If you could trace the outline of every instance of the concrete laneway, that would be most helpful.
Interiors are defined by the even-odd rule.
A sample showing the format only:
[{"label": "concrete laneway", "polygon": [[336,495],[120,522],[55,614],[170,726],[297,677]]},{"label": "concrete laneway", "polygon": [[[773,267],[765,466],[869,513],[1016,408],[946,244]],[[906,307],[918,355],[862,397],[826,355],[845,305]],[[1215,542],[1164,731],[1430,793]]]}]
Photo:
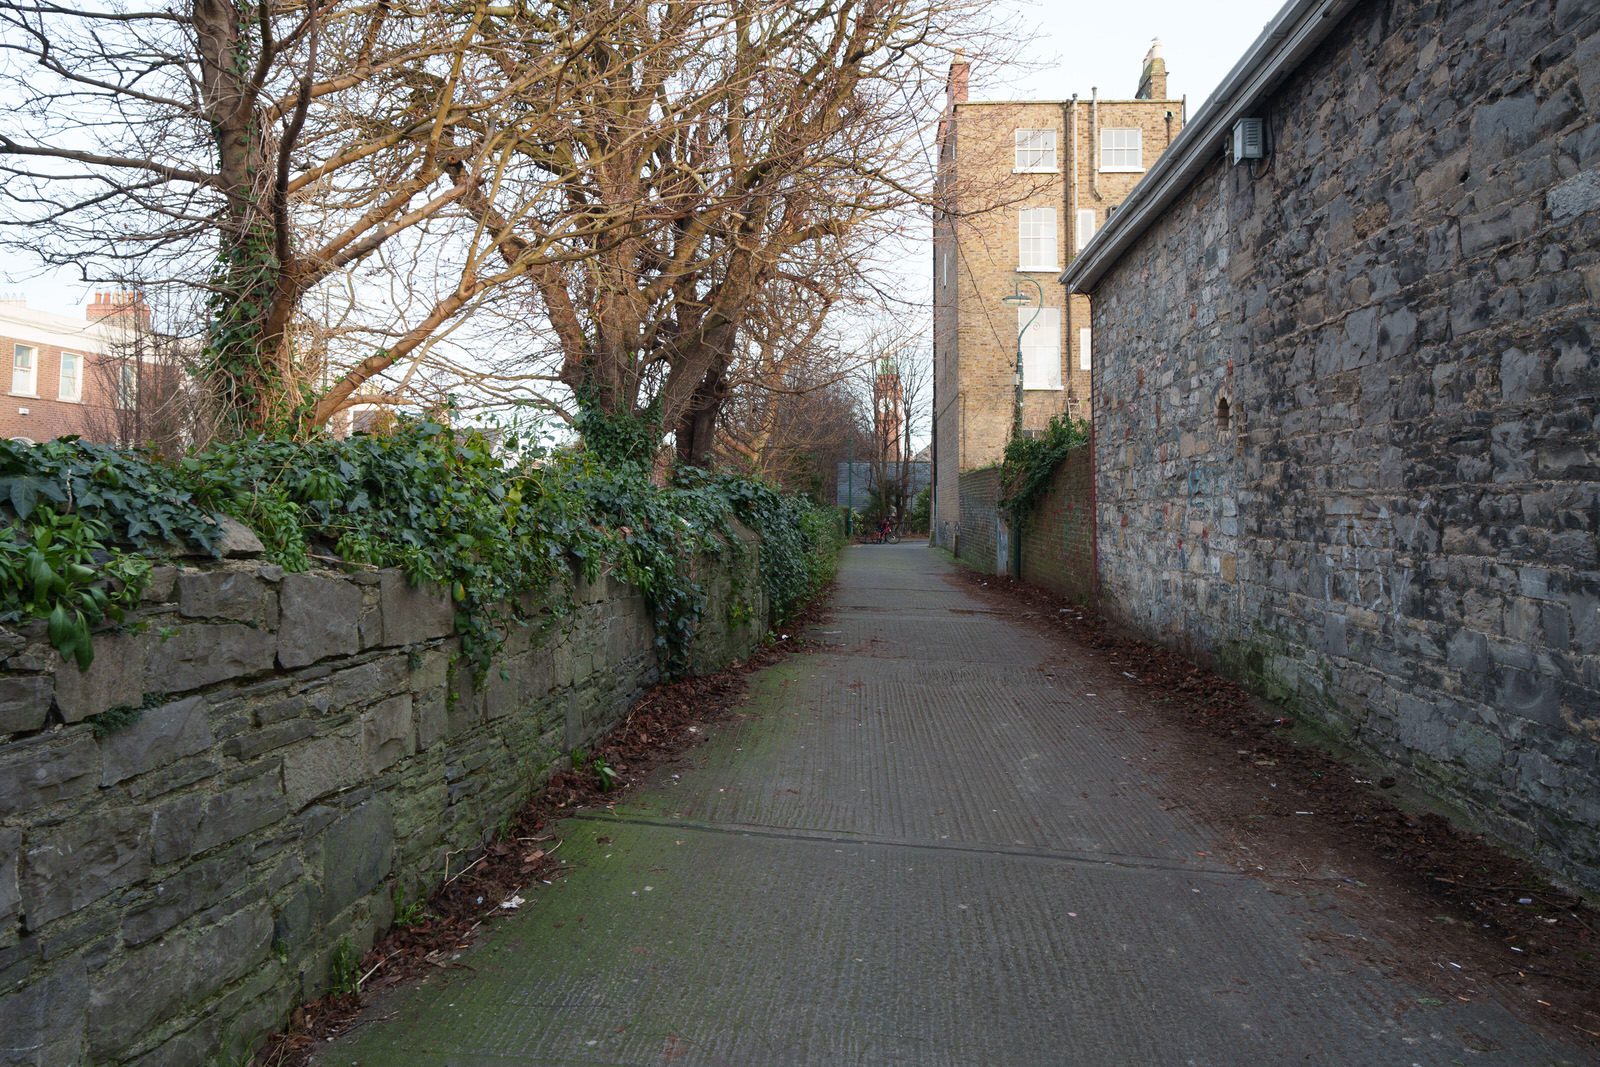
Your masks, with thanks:
[{"label": "concrete laneway", "polygon": [[759,676],[745,716],[617,808],[566,822],[561,856],[576,867],[562,882],[523,893],[530,901],[461,959],[465,967],[390,996],[320,1060],[333,1065],[653,1065],[1414,1064],[1582,1062],[1580,1055],[1549,1043],[1490,1001],[1447,1002],[1324,947],[1361,927],[1330,898],[1284,891],[1215,859],[1212,836],[1157,799],[1164,787],[1143,761],[1150,744],[1116,713],[1121,694],[1098,665],[1082,664],[946,580],[949,564],[920,544],[848,550],[832,620],[817,629],[824,650],[794,657]]}]

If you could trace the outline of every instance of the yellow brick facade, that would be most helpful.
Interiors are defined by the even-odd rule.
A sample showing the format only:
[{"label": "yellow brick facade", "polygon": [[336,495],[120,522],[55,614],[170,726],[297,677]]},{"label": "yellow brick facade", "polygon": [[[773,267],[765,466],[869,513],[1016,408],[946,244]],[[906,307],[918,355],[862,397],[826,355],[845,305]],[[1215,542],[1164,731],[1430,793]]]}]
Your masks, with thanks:
[{"label": "yellow brick facade", "polygon": [[[1019,313],[1000,300],[1017,290],[1036,300],[1035,282],[1045,307],[1057,311],[1060,389],[1024,381],[1023,432],[1039,430],[1061,411],[1087,418],[1090,411],[1090,377],[1081,348],[1081,331],[1090,326],[1088,297],[1066,295],[1057,278],[1078,245],[1078,219],[1091,211],[1097,228],[1182,128],[1183,102],[1165,99],[998,102],[966,101],[966,65],[951,68],[950,99],[940,127],[933,260],[935,399],[934,423],[935,475],[933,537],[947,546],[959,523],[958,474],[1000,461],[1013,423]],[[1038,269],[1022,269],[1021,212],[1037,207],[1055,211],[1055,259]],[[1103,130],[1139,130],[1139,170],[1104,169],[1100,149]],[[1055,148],[1047,170],[1018,169],[1017,130],[1053,130]],[[1154,87],[1165,94],[1163,67]]]}]

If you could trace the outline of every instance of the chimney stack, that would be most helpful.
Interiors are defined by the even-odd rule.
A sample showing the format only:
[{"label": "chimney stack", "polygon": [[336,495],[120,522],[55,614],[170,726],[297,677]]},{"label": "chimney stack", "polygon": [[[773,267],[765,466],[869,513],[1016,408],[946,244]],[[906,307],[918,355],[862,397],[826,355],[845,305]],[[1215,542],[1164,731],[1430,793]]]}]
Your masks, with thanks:
[{"label": "chimney stack", "polygon": [[1136,99],[1162,100],[1167,99],[1167,72],[1160,39],[1153,40],[1145,58]]},{"label": "chimney stack", "polygon": [[958,50],[952,60],[947,81],[947,100],[950,105],[967,102],[968,96],[970,66],[963,52]]},{"label": "chimney stack", "polygon": [[108,320],[124,320],[141,325],[149,325],[152,313],[139,292],[132,291],[96,291],[86,310],[86,318],[90,323]]}]

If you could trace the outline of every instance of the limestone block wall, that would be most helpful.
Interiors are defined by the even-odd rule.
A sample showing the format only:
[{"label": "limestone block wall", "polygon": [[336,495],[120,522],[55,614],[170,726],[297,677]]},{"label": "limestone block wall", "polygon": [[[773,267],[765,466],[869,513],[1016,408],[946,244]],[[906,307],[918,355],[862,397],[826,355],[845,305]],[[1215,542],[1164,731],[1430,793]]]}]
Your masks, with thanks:
[{"label": "limestone block wall", "polygon": [[[653,619],[641,595],[610,578],[578,585],[575,610],[515,633],[480,685],[459,653],[452,603],[437,591],[411,589],[399,572],[287,574],[255,559],[161,568],[128,632],[100,635],[89,671],[64,666],[35,626],[0,637],[0,1064],[197,1064],[283,1024],[292,1005],[327,990],[331,953],[344,937],[362,952],[392,920],[397,891],[416,901],[461,867],[571,750],[603,734],[658,675]],[[707,669],[752,649],[769,620],[753,537],[735,565],[702,560],[697,570],[713,596],[692,658]],[[96,729],[96,715],[141,707],[136,723],[111,732]]]},{"label": "limestone block wall", "polygon": [[1600,300],[1600,9],[1591,3],[1476,0],[1445,5],[1404,0],[1362,4],[1258,109],[1267,122],[1270,157],[1257,166],[1228,166],[1220,157],[1099,283],[1094,295],[1098,531],[1104,608],[1144,633],[1202,652],[1467,807],[1495,832],[1592,887],[1600,887],[1600,378],[1595,309]]},{"label": "limestone block wall", "polygon": [[1047,488],[1021,523],[1021,564],[1019,578],[1023,581],[1069,597],[1082,604],[1092,603],[1096,593],[1094,547],[1095,537],[1092,452],[1086,446],[1072,451],[1058,466]]}]

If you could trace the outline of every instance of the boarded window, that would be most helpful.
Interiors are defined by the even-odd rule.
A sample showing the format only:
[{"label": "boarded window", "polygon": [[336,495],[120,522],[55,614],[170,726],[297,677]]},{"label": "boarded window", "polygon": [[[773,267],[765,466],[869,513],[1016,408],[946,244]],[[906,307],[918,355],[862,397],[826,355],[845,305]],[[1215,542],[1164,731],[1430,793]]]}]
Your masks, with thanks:
[{"label": "boarded window", "polygon": [[1022,355],[1024,388],[1031,390],[1058,390],[1062,388],[1060,345],[1060,310],[1053,308],[1019,308],[1018,313],[1018,329]]}]

